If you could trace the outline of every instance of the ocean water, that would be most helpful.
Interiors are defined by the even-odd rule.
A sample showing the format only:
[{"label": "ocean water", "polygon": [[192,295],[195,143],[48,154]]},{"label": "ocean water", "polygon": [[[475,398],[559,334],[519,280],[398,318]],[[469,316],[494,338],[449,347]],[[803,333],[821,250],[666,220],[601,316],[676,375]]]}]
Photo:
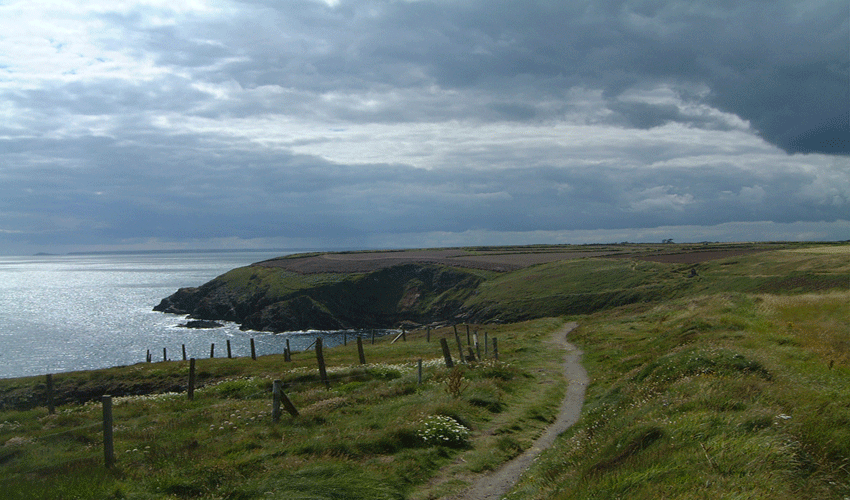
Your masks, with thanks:
[{"label": "ocean water", "polygon": [[216,357],[226,357],[226,341],[230,339],[233,356],[250,356],[250,339],[254,338],[257,355],[282,353],[288,338],[293,351],[306,349],[320,335],[327,346],[342,344],[343,332],[288,332],[281,334],[239,330],[238,325],[229,323],[220,328],[198,330],[178,327],[187,320],[185,316],[154,312],[152,307],[181,287],[198,286],[231,269],[281,255],[281,252],[217,252],[110,254],[18,257],[0,256],[0,378],[5,378],[111,367],[144,362],[150,349],[153,361],[162,361],[164,347],[169,360],[182,359],[182,345],[186,346],[188,357],[209,358],[211,344],[215,343]]}]

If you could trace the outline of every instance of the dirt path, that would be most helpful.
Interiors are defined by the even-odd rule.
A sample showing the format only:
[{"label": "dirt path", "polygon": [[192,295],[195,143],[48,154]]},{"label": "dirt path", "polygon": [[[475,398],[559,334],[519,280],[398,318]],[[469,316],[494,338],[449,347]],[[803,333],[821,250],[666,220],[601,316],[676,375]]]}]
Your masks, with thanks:
[{"label": "dirt path", "polygon": [[515,484],[534,459],[544,450],[552,446],[557,436],[566,430],[578,420],[584,399],[585,389],[588,383],[588,375],[580,363],[582,351],[566,341],[566,336],[579,325],[575,323],[568,323],[555,334],[553,341],[567,350],[564,362],[565,375],[569,383],[567,391],[555,422],[545,430],[529,449],[494,472],[481,477],[469,488],[461,494],[450,498],[454,500],[498,500],[504,497]]}]

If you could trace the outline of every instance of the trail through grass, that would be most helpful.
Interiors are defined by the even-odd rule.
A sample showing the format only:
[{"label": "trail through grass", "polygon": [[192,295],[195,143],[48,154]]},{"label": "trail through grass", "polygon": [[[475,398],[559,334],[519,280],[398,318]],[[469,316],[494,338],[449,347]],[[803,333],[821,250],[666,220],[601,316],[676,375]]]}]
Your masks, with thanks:
[{"label": "trail through grass", "polygon": [[652,307],[632,307],[583,318],[573,340],[583,346],[587,366],[593,380],[582,419],[539,461],[510,499],[653,498],[799,498],[803,499],[844,498],[850,496],[850,316],[848,291],[794,296],[719,294],[679,300]]}]

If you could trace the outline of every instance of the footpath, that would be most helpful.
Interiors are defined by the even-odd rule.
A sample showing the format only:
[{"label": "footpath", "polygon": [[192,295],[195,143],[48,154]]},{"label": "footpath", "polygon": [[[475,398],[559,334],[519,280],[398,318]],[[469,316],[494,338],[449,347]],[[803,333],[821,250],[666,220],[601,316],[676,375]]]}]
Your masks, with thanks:
[{"label": "footpath", "polygon": [[552,446],[557,437],[578,421],[584,400],[585,389],[589,381],[587,374],[580,362],[582,353],[577,347],[567,342],[566,336],[579,325],[573,322],[567,324],[554,335],[553,342],[565,349],[564,371],[569,384],[555,422],[544,430],[543,434],[522,454],[505,464],[497,470],[479,478],[466,490],[460,494],[449,498],[448,500],[498,500],[504,497],[516,483],[522,474],[542,451]]}]

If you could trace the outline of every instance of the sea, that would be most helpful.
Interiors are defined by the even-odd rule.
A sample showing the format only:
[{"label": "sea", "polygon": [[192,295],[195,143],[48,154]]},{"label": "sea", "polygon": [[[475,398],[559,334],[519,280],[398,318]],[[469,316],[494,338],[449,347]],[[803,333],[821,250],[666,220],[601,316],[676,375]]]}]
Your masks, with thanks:
[{"label": "sea", "polygon": [[106,253],[66,255],[0,256],[0,379],[96,369],[146,362],[149,352],[153,361],[183,360],[183,346],[189,358],[208,358],[213,344],[215,357],[227,357],[226,344],[230,339],[232,356],[250,356],[250,339],[254,340],[257,355],[284,353],[287,339],[293,351],[308,349],[321,336],[325,346],[332,347],[358,335],[369,334],[362,331],[303,331],[278,333],[243,331],[234,323],[211,329],[190,329],[179,326],[187,321],[186,316],[152,311],[154,306],[181,287],[198,286],[232,269],[286,254],[280,251]]}]

